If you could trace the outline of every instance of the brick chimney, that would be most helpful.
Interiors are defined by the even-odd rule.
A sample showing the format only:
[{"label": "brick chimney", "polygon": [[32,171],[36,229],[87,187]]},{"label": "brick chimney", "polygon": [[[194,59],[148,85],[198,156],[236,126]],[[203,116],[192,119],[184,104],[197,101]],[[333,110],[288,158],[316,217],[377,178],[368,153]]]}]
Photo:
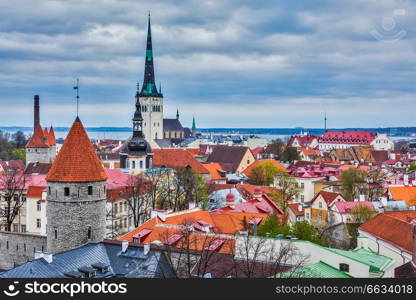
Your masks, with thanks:
[{"label": "brick chimney", "polygon": [[40,117],[39,100],[39,95],[35,95],[34,98],[34,132],[38,124],[40,124]]}]

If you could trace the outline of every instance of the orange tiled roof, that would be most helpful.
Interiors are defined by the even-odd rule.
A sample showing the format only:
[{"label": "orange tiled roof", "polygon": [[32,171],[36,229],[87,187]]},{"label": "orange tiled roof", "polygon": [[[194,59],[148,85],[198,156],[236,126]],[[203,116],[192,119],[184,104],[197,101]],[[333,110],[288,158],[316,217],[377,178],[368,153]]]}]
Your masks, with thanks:
[{"label": "orange tiled roof", "polygon": [[[260,218],[261,221],[267,218],[267,214],[254,213],[232,212],[209,212],[198,209],[194,209],[175,213],[167,214],[164,222],[158,217],[154,217],[139,227],[119,238],[119,240],[127,240],[133,242],[134,237],[143,232],[147,233],[141,239],[141,243],[151,243],[157,241],[164,243],[173,235],[182,232],[178,226],[186,224],[188,225],[199,221],[210,225],[213,233],[221,234],[221,238],[215,237],[217,239],[230,239],[243,228],[242,222],[245,217],[248,223],[252,219]],[[204,233],[195,231],[194,235],[200,241],[194,245],[195,250],[203,250],[203,243],[206,245],[207,237]],[[220,253],[233,253],[234,247],[224,247],[219,250]]]},{"label": "orange tiled roof", "polygon": [[369,220],[359,227],[359,230],[361,230],[371,234],[389,243],[410,253],[413,253],[413,225],[409,222],[413,219],[416,219],[416,211],[399,211],[395,212],[387,212],[380,214]]},{"label": "orange tiled roof", "polygon": [[220,164],[218,163],[204,163],[203,165],[210,173],[211,179],[214,180],[221,180],[226,179],[226,176],[222,177],[220,173],[226,173],[222,168]]},{"label": "orange tiled roof", "polygon": [[28,189],[26,196],[28,198],[37,198],[41,199],[43,191],[47,190],[46,189],[46,187],[40,186],[30,186]]},{"label": "orange tiled roof", "polygon": [[54,182],[78,182],[103,181],[107,179],[106,174],[96,153],[90,141],[86,131],[78,117],[77,117],[70,130],[61,149],[52,165],[51,169],[48,173],[46,180]]},{"label": "orange tiled roof", "polygon": [[269,162],[273,163],[276,167],[284,171],[287,171],[285,167],[282,164],[275,160],[271,159],[263,159],[254,162],[248,166],[245,170],[241,171],[247,176],[250,176],[253,169],[253,168],[262,163]]},{"label": "orange tiled roof", "polygon": [[255,194],[255,190],[256,188],[260,189],[261,192],[267,194],[271,194],[279,191],[277,188],[266,186],[251,185],[251,184],[246,183],[244,184],[238,184],[236,188],[241,189],[248,193],[252,196]]},{"label": "orange tiled roof", "polygon": [[186,150],[192,154],[194,156],[198,155],[200,151],[200,149],[198,148],[186,148]]},{"label": "orange tiled roof", "polygon": [[315,155],[319,155],[320,151],[315,149],[312,149],[308,147],[299,147],[299,150],[305,155],[310,156]]},{"label": "orange tiled roof", "polygon": [[29,141],[26,146],[26,148],[47,148],[49,147],[47,143],[47,138],[44,134],[44,132],[40,125],[38,124],[35,129],[34,133]]},{"label": "orange tiled roof", "polygon": [[48,138],[48,143],[50,146],[55,145],[56,145],[56,140],[53,127],[51,126],[49,131]]},{"label": "orange tiled roof", "polygon": [[416,187],[412,186],[391,186],[390,185],[389,190],[394,200],[404,200],[407,204],[409,206],[415,206],[416,204]]},{"label": "orange tiled roof", "polygon": [[199,162],[194,158],[190,152],[185,149],[153,149],[153,167],[161,167],[176,168],[189,166],[195,171],[201,174],[209,174],[209,171]]}]

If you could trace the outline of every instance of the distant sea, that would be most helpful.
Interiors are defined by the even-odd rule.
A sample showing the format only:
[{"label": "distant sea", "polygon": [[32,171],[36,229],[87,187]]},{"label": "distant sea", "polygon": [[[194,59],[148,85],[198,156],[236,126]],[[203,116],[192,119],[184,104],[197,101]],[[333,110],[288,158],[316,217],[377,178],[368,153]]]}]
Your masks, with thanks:
[{"label": "distant sea", "polygon": [[[299,127],[297,128],[204,128],[196,130],[203,134],[224,135],[254,135],[271,140],[279,138],[284,140],[285,139],[292,135],[298,135],[306,132],[315,135],[322,135],[325,131],[324,129],[310,128],[311,129]],[[131,128],[127,127],[95,127],[93,128],[86,128],[90,138],[93,139],[110,139],[125,140],[131,136]],[[327,129],[330,130],[362,130],[371,131],[375,133],[386,133],[394,140],[401,140],[416,139],[416,127],[397,127],[393,128],[343,128]],[[23,127],[16,126],[12,127],[0,127],[0,131],[12,133],[20,130],[28,136],[32,134],[32,128],[28,127]],[[56,138],[65,138],[69,130],[69,127],[54,127]]]}]

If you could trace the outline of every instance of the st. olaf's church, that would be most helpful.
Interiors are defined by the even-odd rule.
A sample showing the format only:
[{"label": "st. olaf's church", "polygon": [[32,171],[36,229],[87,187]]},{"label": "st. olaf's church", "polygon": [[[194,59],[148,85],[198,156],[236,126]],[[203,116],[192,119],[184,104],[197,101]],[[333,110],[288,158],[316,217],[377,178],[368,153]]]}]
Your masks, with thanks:
[{"label": "st. olaf's church", "polygon": [[159,85],[159,91],[155,82],[154,62],[152,43],[150,16],[149,14],[147,37],[147,42],[145,60],[144,80],[140,90],[140,84],[137,84],[136,101],[136,108],[133,119],[133,135],[131,139],[126,142],[123,150],[120,154],[120,164],[121,168],[129,169],[131,174],[137,174],[152,167],[152,148],[168,148],[177,146],[184,139],[190,137],[192,133],[189,128],[184,128],[179,119],[179,111],[177,109],[176,118],[171,119],[163,118],[164,105],[163,104],[163,94]]}]

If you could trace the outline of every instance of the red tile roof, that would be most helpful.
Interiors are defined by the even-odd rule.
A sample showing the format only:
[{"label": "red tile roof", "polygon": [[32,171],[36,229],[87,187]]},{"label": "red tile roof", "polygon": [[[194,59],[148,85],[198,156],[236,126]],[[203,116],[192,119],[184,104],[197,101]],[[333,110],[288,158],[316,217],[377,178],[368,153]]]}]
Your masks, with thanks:
[{"label": "red tile roof", "polygon": [[376,134],[369,131],[328,131],[319,139],[319,143],[329,143],[356,144],[369,144],[376,138]]},{"label": "red tile roof", "polygon": [[296,139],[301,147],[305,147],[310,146],[311,143],[316,139],[318,139],[318,136],[310,135],[302,135],[298,136],[294,135],[296,136],[291,136],[291,137],[288,143],[289,146],[293,146],[292,145],[295,140]]},{"label": "red tile roof", "polygon": [[107,177],[103,167],[91,143],[86,131],[78,117],[77,117],[68,134],[61,149],[58,154],[47,176],[47,181],[58,182],[84,182],[103,181],[107,179]]},{"label": "red tile roof", "polygon": [[[209,171],[211,176],[211,180],[226,180],[225,171],[224,171],[219,163],[203,163],[203,166]],[[224,174],[224,176],[221,176],[221,174]]]},{"label": "red tile roof", "polygon": [[[249,223],[253,218],[258,222],[267,218],[267,214],[234,212],[209,212],[198,209],[194,209],[173,213],[167,214],[164,222],[158,216],[151,219],[139,227],[117,239],[120,240],[127,240],[132,243],[135,236],[140,235],[142,243],[151,243],[157,241],[164,243],[172,242],[173,237],[178,238],[174,243],[181,239],[177,236],[181,234],[180,226],[192,224],[207,224],[211,229],[211,233],[223,234],[222,239],[230,239],[241,230],[243,230],[243,222],[244,216]],[[202,232],[196,230],[194,235],[197,240],[191,247],[197,250],[202,250],[209,245],[213,243],[217,244],[218,237],[211,237],[206,235]],[[230,248],[230,243],[227,243],[227,247],[222,247],[219,250],[220,253],[234,253],[234,242]],[[207,242],[207,238],[213,238],[211,243]],[[140,233],[145,231],[147,233],[144,237]]]},{"label": "red tile roof", "polygon": [[44,187],[30,186],[28,189],[26,196],[28,198],[34,198],[41,199],[43,191],[44,191],[47,189]]},{"label": "red tile roof", "polygon": [[262,153],[265,149],[264,147],[258,147],[254,149],[250,149],[250,150],[255,158],[256,158],[258,154]]},{"label": "red tile roof", "polygon": [[[293,212],[295,216],[303,216],[305,212],[305,211],[302,204],[298,203],[290,203],[289,205],[289,209]],[[299,212],[299,208],[300,206],[301,210]]]},{"label": "red tile roof", "polygon": [[287,171],[285,167],[279,162],[275,160],[271,159],[261,159],[263,160],[258,160],[249,165],[247,168],[242,171],[246,176],[250,176],[253,169],[254,168],[260,164],[267,162],[269,162],[271,163],[279,169],[283,171]]},{"label": "red tile roof", "polygon": [[56,140],[54,130],[52,126],[51,126],[49,131],[48,138],[48,142],[49,146],[57,145],[56,144]]},{"label": "red tile roof", "polygon": [[357,207],[364,206],[368,208],[369,210],[374,211],[375,211],[374,206],[371,201],[359,201],[361,202],[355,201],[339,201],[341,202],[336,202],[335,205],[337,208],[340,214],[350,214],[353,209]]},{"label": "red tile roof", "polygon": [[210,172],[199,162],[194,158],[190,152],[185,149],[153,149],[153,167],[160,167],[177,168],[190,166],[193,170],[201,174],[209,174]]},{"label": "red tile roof", "polygon": [[411,224],[411,220],[416,219],[416,211],[399,211],[395,212],[387,212],[380,214],[369,220],[359,227],[360,230],[368,233],[411,254],[413,251],[413,225]]},{"label": "red tile roof", "polygon": [[37,124],[34,133],[29,141],[26,146],[26,148],[47,148],[49,147],[47,141],[47,136],[44,135],[44,131],[43,130],[39,124]]},{"label": "red tile roof", "polygon": [[309,202],[311,203],[315,201],[319,196],[320,194],[328,206],[329,205],[339,196],[341,196],[342,197],[340,193],[330,192],[324,191],[320,191],[319,193],[314,196],[314,198]]}]

